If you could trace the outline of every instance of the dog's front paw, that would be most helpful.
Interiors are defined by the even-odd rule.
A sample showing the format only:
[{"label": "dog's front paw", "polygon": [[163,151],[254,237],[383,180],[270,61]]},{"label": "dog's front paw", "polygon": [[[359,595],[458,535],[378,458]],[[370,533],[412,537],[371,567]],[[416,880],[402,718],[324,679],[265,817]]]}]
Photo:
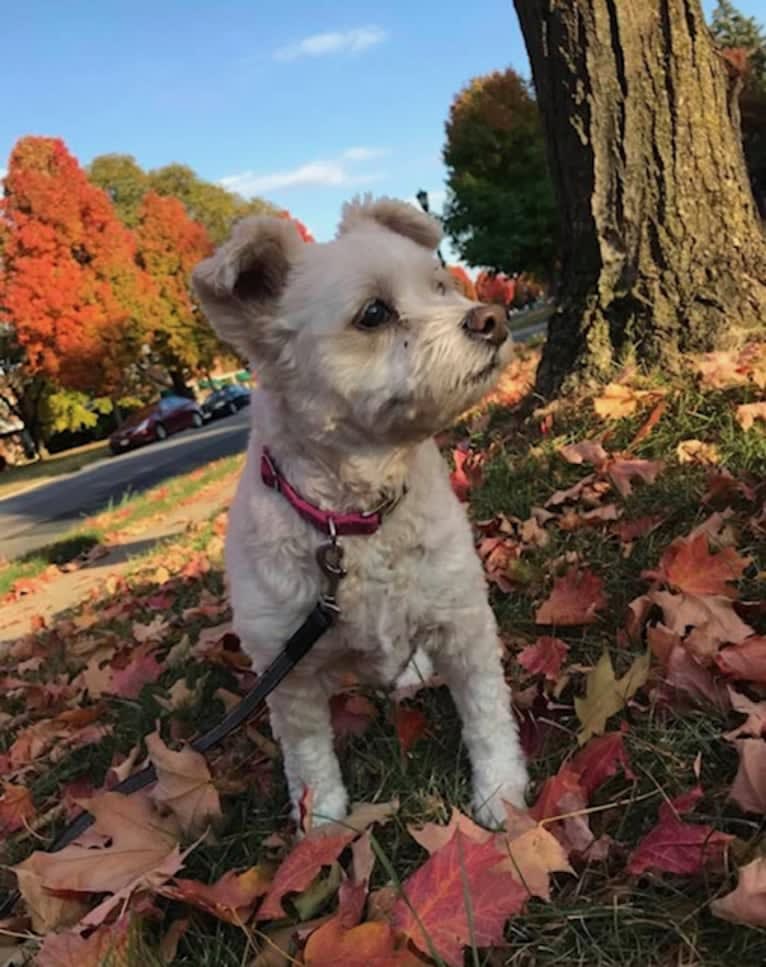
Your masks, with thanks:
[{"label": "dog's front paw", "polygon": [[341,786],[336,788],[325,791],[315,798],[312,808],[312,827],[344,819],[348,812],[348,794],[345,788]]},{"label": "dog's front paw", "polygon": [[521,809],[526,809],[525,794],[528,781],[526,771],[522,770],[520,774],[502,783],[474,783],[473,810],[475,816],[479,823],[488,828],[497,828],[505,824],[506,817],[504,802]]}]

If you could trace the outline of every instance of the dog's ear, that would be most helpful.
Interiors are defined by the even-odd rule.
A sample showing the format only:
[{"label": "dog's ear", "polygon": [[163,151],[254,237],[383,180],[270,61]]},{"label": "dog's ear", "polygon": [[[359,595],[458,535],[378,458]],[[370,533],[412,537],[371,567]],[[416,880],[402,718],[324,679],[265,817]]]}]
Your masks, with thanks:
[{"label": "dog's ear", "polygon": [[430,250],[436,249],[442,237],[442,230],[438,220],[405,202],[385,197],[374,199],[367,195],[361,198],[356,198],[344,206],[338,232],[339,237],[371,220],[391,231],[404,236]]},{"label": "dog's ear", "polygon": [[272,331],[274,310],[285,287],[290,269],[305,245],[291,220],[267,216],[251,216],[236,224],[229,239],[220,246],[213,255],[199,264],[193,272],[193,287],[207,316],[221,338],[250,357],[267,356],[277,334]]}]

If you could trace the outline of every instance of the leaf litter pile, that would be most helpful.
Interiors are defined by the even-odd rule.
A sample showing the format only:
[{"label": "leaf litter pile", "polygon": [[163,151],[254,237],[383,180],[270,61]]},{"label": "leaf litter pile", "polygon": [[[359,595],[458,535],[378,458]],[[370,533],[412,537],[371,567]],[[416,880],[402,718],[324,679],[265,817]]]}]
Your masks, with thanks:
[{"label": "leaf litter pile", "polygon": [[[527,395],[537,354],[523,350],[491,401],[443,437],[455,491],[468,508],[501,630],[507,671],[533,779],[527,811],[509,808],[503,830],[484,830],[466,815],[470,781],[454,708],[437,680],[392,695],[358,690],[352,681],[331,705],[343,769],[356,804],[344,823],[315,823],[310,789],[304,795],[300,830],[290,823],[279,755],[264,714],[203,758],[188,746],[189,739],[215,722],[255,680],[230,626],[221,563],[225,514],[193,527],[47,627],[40,623],[0,658],[0,816],[2,884],[22,898],[0,926],[0,964],[77,965],[365,965],[751,965],[766,963],[766,402],[766,348],[753,344],[740,353],[717,353],[691,360],[688,373],[668,384],[626,371],[595,396],[559,401],[539,411],[513,409]],[[78,840],[56,854],[45,851],[57,832],[84,807],[96,821]],[[115,784],[149,761],[157,768],[158,782],[131,797],[113,791]]]}]

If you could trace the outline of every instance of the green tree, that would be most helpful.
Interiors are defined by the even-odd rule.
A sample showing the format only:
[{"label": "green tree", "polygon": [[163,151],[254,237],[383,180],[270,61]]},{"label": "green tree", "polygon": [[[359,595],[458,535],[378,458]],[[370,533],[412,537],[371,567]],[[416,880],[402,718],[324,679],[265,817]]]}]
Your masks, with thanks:
[{"label": "green tree", "polygon": [[711,29],[716,42],[727,60],[734,85],[739,88],[739,100],[743,149],[754,195],[762,217],[766,218],[766,36],[755,18],[744,16],[727,0],[720,0],[713,14]]},{"label": "green tree", "polygon": [[146,173],[130,155],[108,154],[95,158],[89,168],[89,177],[110,196],[123,222],[131,228],[138,224],[140,206],[147,191],[155,191],[159,196],[177,198],[184,206],[189,217],[203,225],[214,244],[218,244],[228,237],[233,222],[249,214],[278,214],[278,209],[260,198],[248,200],[237,194],[199,177],[191,167],[176,162]]},{"label": "green tree", "polygon": [[454,99],[446,126],[446,142],[443,155],[448,171],[448,197],[444,214],[444,225],[462,258],[470,264],[486,266],[508,272],[531,270],[549,277],[554,263],[556,240],[556,214],[551,183],[547,171],[544,143],[538,107],[528,84],[512,69],[473,79]]}]

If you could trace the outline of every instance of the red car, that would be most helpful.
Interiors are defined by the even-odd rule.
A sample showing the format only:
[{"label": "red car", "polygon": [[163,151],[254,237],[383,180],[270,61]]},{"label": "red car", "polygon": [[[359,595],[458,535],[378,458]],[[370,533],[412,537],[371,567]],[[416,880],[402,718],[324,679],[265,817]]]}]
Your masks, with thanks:
[{"label": "red car", "polygon": [[202,410],[194,400],[176,396],[166,396],[153,404],[132,414],[119,429],[110,436],[109,442],[112,453],[116,454],[146,443],[165,439],[169,434],[191,427],[202,427],[204,420]]}]

